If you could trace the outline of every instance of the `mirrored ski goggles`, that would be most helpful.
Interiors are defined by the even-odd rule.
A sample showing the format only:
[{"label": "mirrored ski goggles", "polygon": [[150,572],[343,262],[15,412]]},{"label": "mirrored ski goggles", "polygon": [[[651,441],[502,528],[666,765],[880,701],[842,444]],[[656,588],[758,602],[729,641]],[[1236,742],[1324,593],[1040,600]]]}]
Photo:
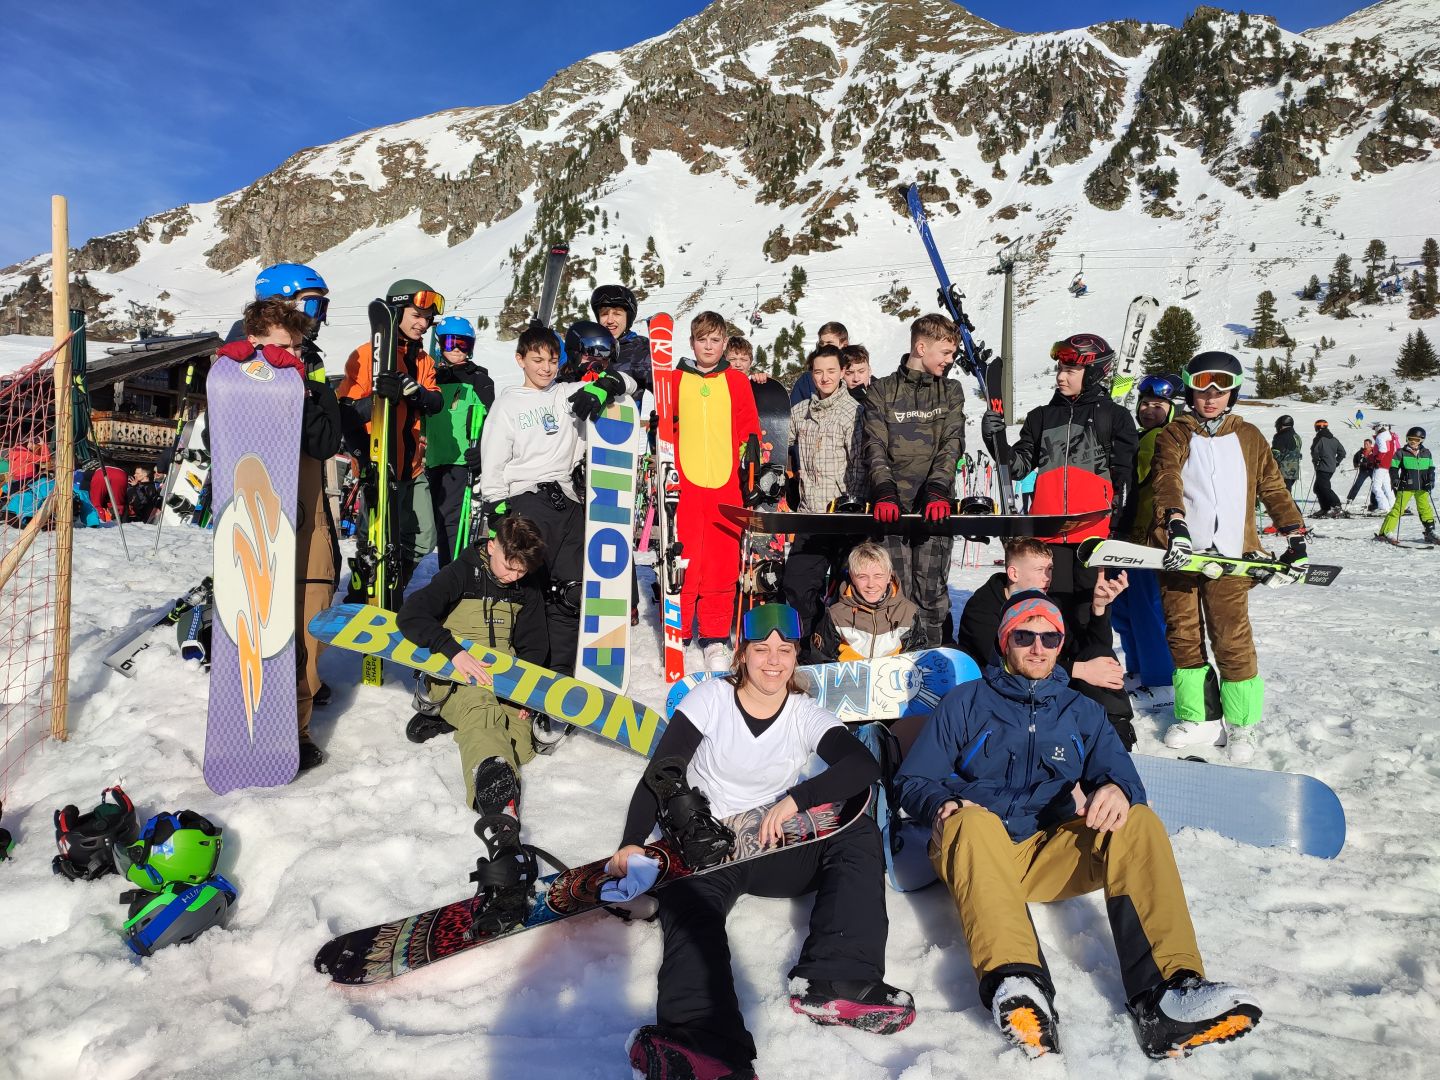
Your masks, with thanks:
[{"label": "mirrored ski goggles", "polygon": [[1097,349],[1081,351],[1075,344],[1073,340],[1067,340],[1054,343],[1051,350],[1051,359],[1063,365],[1072,366],[1084,366],[1095,362],[1100,358],[1101,352]]},{"label": "mirrored ski goggles", "polygon": [[406,304],[434,315],[444,314],[445,308],[445,298],[437,292],[424,290],[412,294],[408,297],[390,297],[391,302],[397,302],[403,299]]},{"label": "mirrored ski goggles", "polygon": [[451,334],[439,336],[439,344],[442,352],[460,351],[468,355],[474,354],[475,339],[471,337]]},{"label": "mirrored ski goggles", "polygon": [[1065,636],[1059,631],[1038,631],[1027,629],[1019,628],[1012,631],[1010,635],[1010,642],[1022,648],[1030,648],[1038,637],[1043,647],[1049,650],[1059,649]]},{"label": "mirrored ski goggles", "polygon": [[1243,383],[1243,376],[1229,372],[1219,371],[1204,371],[1194,374],[1186,373],[1184,377],[1187,386],[1193,389],[1200,390],[1213,388],[1218,390],[1227,391],[1238,388]]},{"label": "mirrored ski goggles", "polygon": [[311,296],[293,301],[291,306],[316,322],[321,323],[325,322],[327,317],[329,301],[328,296]]},{"label": "mirrored ski goggles", "polygon": [[742,637],[744,641],[761,641],[777,630],[784,640],[799,641],[802,635],[800,617],[795,608],[785,604],[763,604],[750,609],[744,616],[742,622]]}]

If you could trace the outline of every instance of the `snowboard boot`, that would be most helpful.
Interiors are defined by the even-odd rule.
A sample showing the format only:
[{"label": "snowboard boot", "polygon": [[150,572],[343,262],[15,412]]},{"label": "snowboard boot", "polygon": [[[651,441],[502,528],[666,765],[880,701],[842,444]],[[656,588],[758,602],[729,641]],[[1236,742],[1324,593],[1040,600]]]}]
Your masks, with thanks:
[{"label": "snowboard boot", "polygon": [[823,1025],[843,1025],[878,1034],[893,1034],[905,1029],[916,1018],[912,994],[880,982],[866,982],[858,980],[820,980],[791,977],[789,1005],[794,1012],[808,1017],[812,1022]]},{"label": "snowboard boot", "polygon": [[407,739],[414,743],[421,744],[435,737],[445,734],[453,733],[456,729],[442,718],[437,715],[431,715],[421,712],[416,712],[408,723],[405,731]]},{"label": "snowboard boot", "polygon": [[755,1080],[756,1074],[749,1065],[736,1067],[696,1049],[680,1036],[655,1025],[647,1025],[634,1031],[627,1040],[626,1049],[634,1076],[643,1080]]},{"label": "snowboard boot", "polygon": [[531,713],[531,724],[532,745],[536,753],[542,755],[552,754],[563,740],[574,733],[574,727],[541,714]]},{"label": "snowboard boot", "polygon": [[655,796],[659,807],[658,822],[664,838],[679,852],[686,865],[693,871],[700,871],[719,864],[731,853],[735,842],[735,833],[712,815],[708,799],[704,794],[687,783],[686,766],[680,758],[671,757],[652,763],[642,778]]},{"label": "snowboard boot", "polygon": [[312,705],[316,708],[322,708],[326,707],[330,704],[332,696],[331,687],[326,683],[322,681],[312,698]]},{"label": "snowboard boot", "polygon": [[1250,1002],[1233,986],[1208,981],[1189,971],[1182,971],[1131,1001],[1127,1007],[1136,1024],[1141,1048],[1152,1060],[1187,1056],[1200,1046],[1234,1040],[1248,1033],[1261,1020],[1262,1010]]},{"label": "snowboard boot", "polygon": [[325,759],[324,752],[312,741],[308,738],[302,738],[299,742],[299,753],[298,772],[302,773],[317,767],[323,763]]},{"label": "snowboard boot", "polygon": [[[497,815],[508,815],[518,820],[521,803],[521,783],[517,771],[506,761],[497,755],[482,760],[475,768],[472,808],[483,817]],[[479,822],[475,831],[484,839]]]},{"label": "snowboard boot", "polygon": [[992,1012],[1000,1031],[1032,1060],[1047,1054],[1060,1052],[1057,1027],[1057,1017],[1048,995],[1033,979],[1023,975],[1012,975],[1003,979],[996,989],[992,1002]]}]

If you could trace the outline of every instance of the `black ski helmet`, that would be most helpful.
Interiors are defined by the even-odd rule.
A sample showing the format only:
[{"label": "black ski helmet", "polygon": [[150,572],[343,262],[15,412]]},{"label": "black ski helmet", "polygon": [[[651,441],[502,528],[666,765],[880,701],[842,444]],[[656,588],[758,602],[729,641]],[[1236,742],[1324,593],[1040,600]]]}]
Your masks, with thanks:
[{"label": "black ski helmet", "polygon": [[590,304],[593,313],[598,321],[601,310],[605,308],[622,308],[626,313],[625,331],[630,331],[638,312],[638,303],[632,290],[620,284],[611,284],[598,287],[592,293]]},{"label": "black ski helmet", "polygon": [[1183,377],[1186,388],[1186,405],[1193,410],[1195,391],[1210,386],[1210,376],[1227,375],[1232,377],[1228,401],[1226,408],[1227,412],[1235,406],[1244,377],[1243,367],[1239,359],[1232,354],[1221,351],[1207,351],[1196,355],[1187,365]]},{"label": "black ski helmet", "polygon": [[1328,430],[1329,427],[1328,420],[1320,419],[1315,421],[1314,429],[1317,433],[1323,430]]},{"label": "black ski helmet", "polygon": [[1115,356],[1114,351],[1101,336],[1090,333],[1077,333],[1052,345],[1051,358],[1063,365],[1083,366],[1083,386],[1088,387],[1097,383],[1108,381]]},{"label": "black ski helmet", "polygon": [[1278,418],[1275,425],[1277,431],[1284,430],[1293,429],[1294,425],[1294,421],[1292,416],[1286,414]]},{"label": "black ski helmet", "polygon": [[587,360],[598,362],[602,367],[607,365],[616,355],[616,344],[613,335],[600,323],[589,321],[579,321],[571,325],[565,335],[564,344],[566,363],[578,364]]},{"label": "black ski helmet", "polygon": [[1416,426],[1409,429],[1406,434],[1407,440],[1411,438],[1417,438],[1423,441],[1427,437],[1425,428]]},{"label": "black ski helmet", "polygon": [[137,839],[138,829],[133,803],[118,785],[103,790],[100,802],[92,811],[82,814],[74,804],[54,812],[58,854],[52,861],[52,871],[71,880],[91,880],[116,871],[113,852],[117,845],[128,845]]}]

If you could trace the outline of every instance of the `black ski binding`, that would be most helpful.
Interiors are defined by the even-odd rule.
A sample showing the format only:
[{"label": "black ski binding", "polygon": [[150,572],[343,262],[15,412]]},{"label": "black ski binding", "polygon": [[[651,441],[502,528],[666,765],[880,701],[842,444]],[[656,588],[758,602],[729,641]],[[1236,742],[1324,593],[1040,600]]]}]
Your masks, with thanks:
[{"label": "black ski binding", "polygon": [[686,865],[695,871],[705,870],[722,862],[732,853],[736,839],[733,831],[715,818],[705,794],[687,784],[685,763],[681,759],[672,757],[652,763],[643,780],[656,797],[659,807],[658,822],[665,839],[679,851]]}]

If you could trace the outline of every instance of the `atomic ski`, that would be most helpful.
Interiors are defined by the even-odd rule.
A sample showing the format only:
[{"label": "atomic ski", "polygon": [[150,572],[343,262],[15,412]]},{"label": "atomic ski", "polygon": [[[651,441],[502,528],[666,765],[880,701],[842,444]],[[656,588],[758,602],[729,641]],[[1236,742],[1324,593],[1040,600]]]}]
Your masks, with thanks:
[{"label": "atomic ski", "polygon": [[[955,322],[961,337],[961,348],[957,358],[963,369],[977,380],[980,397],[992,410],[1003,413],[1004,405],[1000,389],[1002,385],[1002,361],[996,357],[986,361],[975,344],[972,336],[974,327],[963,308],[964,293],[951,282],[932,235],[917,185],[912,184],[907,191],[907,202],[911,216],[918,230],[940,285],[940,298]],[[1008,455],[999,454],[993,442],[987,448],[996,466],[997,485],[1000,496],[999,506],[1007,515],[1015,512],[1014,491],[1008,467]]]},{"label": "atomic ski", "polygon": [[[1077,555],[1084,566],[1117,569],[1130,568],[1164,570],[1165,549],[1094,537],[1082,542]],[[1272,574],[1286,572],[1291,568],[1281,561],[1267,558],[1233,558],[1210,552],[1195,552],[1174,572],[1197,573],[1213,579],[1225,576],[1249,576],[1263,580]],[[1303,584],[1329,587],[1343,569],[1337,565],[1306,563]]]},{"label": "atomic ski", "polygon": [[215,521],[211,665],[203,773],[206,784],[218,795],[242,787],[273,787],[288,783],[298,772],[299,748],[296,704],[295,616],[298,472],[304,393],[302,377],[292,369],[276,369],[258,357],[242,362],[217,359],[207,378],[207,396],[211,414]]},{"label": "atomic ski", "polygon": [[674,683],[684,676],[684,648],[681,621],[680,596],[687,562],[677,534],[680,482],[677,460],[676,399],[678,374],[673,354],[673,320],[669,314],[658,313],[648,320],[654,392],[656,405],[655,500],[658,510],[658,555],[655,567],[660,593],[664,639],[664,674],[667,682]]},{"label": "atomic ski", "polygon": [[[324,944],[315,958],[315,967],[340,984],[371,984],[385,981],[492,941],[607,906],[600,893],[610,878],[605,873],[609,856],[537,880],[526,915],[520,923],[496,934],[473,930],[477,899],[473,897],[409,917],[341,935]],[[736,838],[729,857],[699,872],[685,865],[678,851],[663,839],[645,845],[644,854],[657,862],[659,869],[653,891],[670,883],[836,835],[864,814],[869,792],[841,804],[825,803],[785,820],[780,845],[761,847],[758,830],[768,808],[759,808],[725,819]]]},{"label": "atomic ski", "polygon": [[[652,709],[632,699],[464,639],[461,647],[490,669],[495,696],[590,732],[647,757],[653,750],[665,728],[665,721]],[[412,643],[399,632],[394,613],[365,605],[343,604],[329,608],[312,618],[307,628],[321,642],[374,659],[381,659],[427,673],[432,679],[465,682],[448,659]]]},{"label": "atomic ski", "polygon": [[1137,381],[1137,364],[1152,331],[1159,308],[1159,300],[1150,296],[1141,295],[1134,298],[1128,308],[1126,322],[1119,344],[1116,370],[1112,385],[1112,398],[1129,410]]}]

